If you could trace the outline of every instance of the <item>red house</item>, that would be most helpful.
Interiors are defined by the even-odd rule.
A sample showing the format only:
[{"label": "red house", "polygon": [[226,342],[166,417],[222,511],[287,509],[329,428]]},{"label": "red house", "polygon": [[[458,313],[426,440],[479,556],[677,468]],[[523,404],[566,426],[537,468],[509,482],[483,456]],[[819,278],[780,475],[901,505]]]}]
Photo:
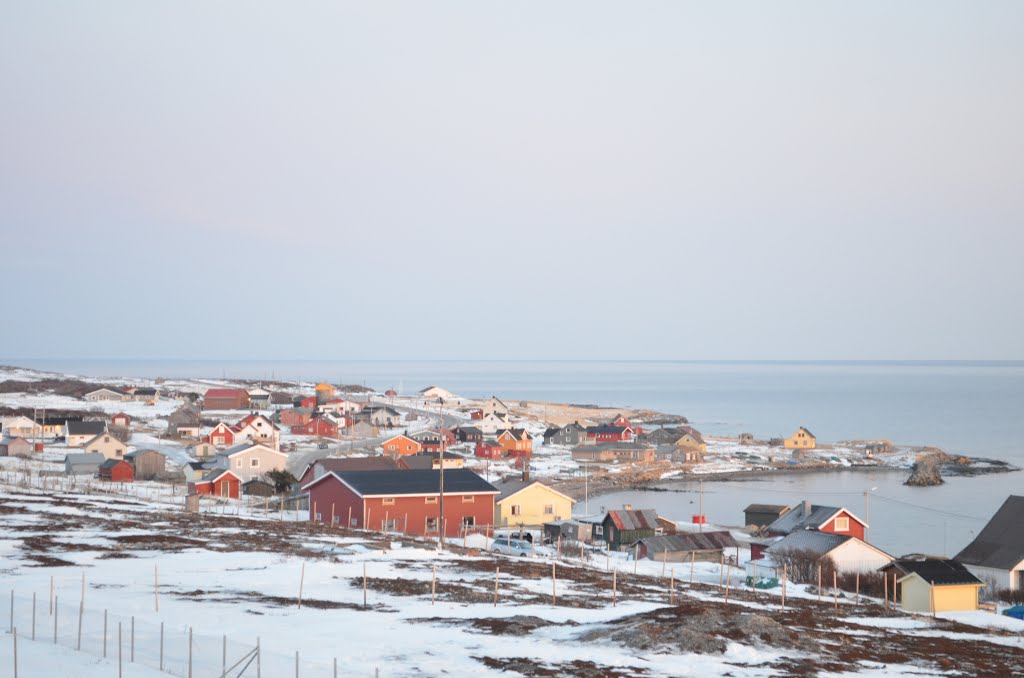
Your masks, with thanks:
[{"label": "red house", "polygon": [[310,520],[317,522],[332,522],[352,528],[402,532],[406,534],[423,536],[436,535],[442,529],[446,537],[457,537],[465,529],[479,529],[493,524],[495,496],[499,494],[499,490],[469,469],[447,469],[444,473],[444,516],[440,517],[440,470],[330,472],[302,488],[309,494]]},{"label": "red house", "polygon": [[282,410],[280,414],[280,423],[284,426],[292,427],[305,425],[311,420],[312,416],[311,411],[304,409],[293,408]]},{"label": "red house", "polygon": [[603,425],[590,427],[586,428],[586,438],[587,442],[592,443],[620,442],[631,442],[633,439],[633,429],[628,426]]},{"label": "red house", "polygon": [[125,428],[129,427],[132,420],[131,416],[123,412],[119,412],[111,417],[111,425],[115,427],[120,427]]},{"label": "red house", "polygon": [[303,398],[300,402],[300,407],[308,409],[314,409],[319,405],[318,400],[316,396],[310,396]]},{"label": "red house", "polygon": [[471,420],[482,420],[484,415],[483,410],[481,409],[471,410],[470,414]]},{"label": "red house", "polygon": [[208,410],[227,410],[248,409],[250,400],[248,393],[244,389],[230,388],[214,388],[208,390],[205,394],[203,400],[203,409]]},{"label": "red house", "polygon": [[505,450],[501,445],[495,442],[485,441],[481,441],[476,444],[474,453],[477,458],[492,459],[499,459],[504,458]]},{"label": "red house", "polygon": [[105,461],[100,465],[98,475],[100,479],[115,482],[133,482],[135,473],[132,465],[121,459],[110,459]]},{"label": "red house", "polygon": [[214,469],[195,482],[188,484],[188,490],[190,494],[198,494],[237,499],[239,498],[241,481],[231,470]]},{"label": "red house", "polygon": [[867,524],[845,508],[813,505],[807,500],[781,516],[766,528],[769,536],[785,536],[795,531],[807,529],[836,534],[853,536],[863,541]]},{"label": "red house", "polygon": [[634,436],[640,435],[644,432],[643,427],[635,426],[623,415],[619,414],[610,424],[612,426],[629,428]]},{"label": "red house", "polygon": [[210,433],[202,437],[200,441],[209,443],[219,447],[229,447],[235,444],[235,435],[238,431],[238,427],[229,425],[224,422],[219,422]]},{"label": "red house", "polygon": [[291,427],[291,433],[299,435],[308,435],[337,438],[339,435],[339,426],[323,417],[318,417],[311,419],[306,425],[295,426]]}]

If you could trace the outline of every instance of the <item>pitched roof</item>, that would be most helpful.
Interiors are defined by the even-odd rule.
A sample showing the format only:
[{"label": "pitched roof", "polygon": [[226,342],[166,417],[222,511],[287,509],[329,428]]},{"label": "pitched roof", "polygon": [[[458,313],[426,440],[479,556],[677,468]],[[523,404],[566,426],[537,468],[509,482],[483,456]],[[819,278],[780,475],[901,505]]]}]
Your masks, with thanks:
[{"label": "pitched roof", "polygon": [[125,395],[125,391],[112,387],[101,387],[88,392],[84,395],[90,395],[101,392],[106,391],[121,395]]},{"label": "pitched roof", "polygon": [[653,530],[657,529],[657,515],[656,511],[652,509],[630,510],[622,509],[624,510],[612,510],[607,512],[606,518],[610,518],[615,526],[620,530],[644,530],[648,529]]},{"label": "pitched roof", "polygon": [[202,478],[196,482],[206,483],[210,483],[214,482],[224,475],[230,475],[238,479],[238,476],[228,469],[223,469],[215,468],[202,476]]},{"label": "pitched roof", "polygon": [[121,459],[107,459],[100,464],[99,468],[102,470],[108,470],[122,463],[128,463]]},{"label": "pitched roof", "polygon": [[98,467],[105,459],[102,454],[96,453],[72,453],[65,456],[65,463],[69,463],[72,465],[94,465]]},{"label": "pitched roof", "polygon": [[211,388],[206,391],[204,398],[232,398],[241,397],[248,398],[248,394],[244,389],[236,388]]},{"label": "pitched roof", "polygon": [[680,438],[686,435],[690,435],[695,441],[703,445],[705,442],[700,432],[694,428],[689,426],[682,426],[677,429],[680,435]]},{"label": "pitched roof", "polygon": [[798,428],[797,434],[801,431],[803,431],[806,435],[810,437],[815,438],[814,434],[809,431],[806,427],[802,426]]},{"label": "pitched roof", "polygon": [[622,433],[627,430],[628,427],[605,425],[601,425],[597,426],[586,427],[586,432],[595,434],[606,433]]},{"label": "pitched roof", "polygon": [[521,428],[511,428],[509,429],[505,429],[497,432],[495,436],[499,438],[506,433],[509,433],[514,439],[522,441],[530,440],[534,437],[526,430]]},{"label": "pitched roof", "polygon": [[140,449],[128,453],[124,455],[126,459],[129,458],[134,458],[148,453],[157,454],[161,456],[167,458],[162,452],[152,449]]},{"label": "pitched roof", "polygon": [[904,559],[894,561],[895,565],[907,573],[904,578],[913,574],[918,575],[927,582],[935,585],[984,584],[981,580],[971,573],[963,564],[950,559]]},{"label": "pitched roof", "polygon": [[102,433],[106,430],[106,426],[105,422],[99,421],[68,421],[66,424],[66,435],[90,435],[94,436]]},{"label": "pitched roof", "polygon": [[564,494],[537,480],[524,480],[520,477],[511,477],[493,484],[501,492],[496,499],[497,502],[501,502],[512,496],[533,485],[539,485],[543,488],[568,500],[573,504],[577,501]]},{"label": "pitched roof", "polygon": [[[384,470],[380,471],[358,471],[332,472],[306,485],[303,490],[330,477],[335,478],[349,487],[360,496],[434,495],[439,494],[440,470]],[[478,493],[497,494],[499,490],[469,469],[448,469],[444,470],[445,495]]]},{"label": "pitched roof", "polygon": [[331,472],[385,470],[397,469],[398,465],[393,456],[371,456],[369,457],[325,458],[312,462],[321,466],[325,472]]},{"label": "pitched roof", "polygon": [[853,538],[852,536],[802,529],[790,533],[780,540],[776,542],[765,551],[771,554],[787,551],[808,551],[823,556]]},{"label": "pitched roof", "polygon": [[769,532],[785,534],[798,530],[807,529],[818,529],[825,524],[839,512],[844,511],[853,519],[866,526],[864,522],[852,514],[848,509],[829,506],[811,505],[809,513],[804,504],[800,504],[781,516],[767,527]]},{"label": "pitched roof", "polygon": [[780,515],[791,509],[786,505],[756,504],[757,503],[748,505],[744,510],[744,513],[771,513]]},{"label": "pitched roof", "polygon": [[1024,496],[1010,495],[973,541],[956,556],[955,560],[966,564],[993,568],[1008,571],[1024,561]]},{"label": "pitched roof", "polygon": [[714,531],[699,533],[681,533],[643,538],[637,541],[642,543],[647,547],[649,552],[658,553],[665,551],[685,551],[720,550],[724,548],[734,548],[739,545],[728,531]]}]

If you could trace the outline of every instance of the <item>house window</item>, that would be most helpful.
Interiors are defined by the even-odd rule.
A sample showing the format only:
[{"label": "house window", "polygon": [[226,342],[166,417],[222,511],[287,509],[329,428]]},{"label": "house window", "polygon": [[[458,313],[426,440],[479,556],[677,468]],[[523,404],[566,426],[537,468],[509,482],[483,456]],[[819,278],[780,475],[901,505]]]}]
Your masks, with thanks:
[{"label": "house window", "polygon": [[511,515],[516,516],[521,515],[522,513],[521,505],[516,504],[511,506]]},{"label": "house window", "polygon": [[838,532],[844,532],[849,531],[849,517],[840,517],[835,519],[835,530]]},{"label": "house window", "polygon": [[438,498],[436,496],[434,497],[425,497],[425,503],[428,504],[435,504],[438,502]]},{"label": "house window", "polygon": [[382,499],[382,504],[385,505],[394,505],[395,503],[395,498],[393,497],[386,497]]},{"label": "house window", "polygon": [[242,461],[243,460],[239,459],[237,460],[236,461],[236,468],[241,468],[242,466]]},{"label": "house window", "polygon": [[261,461],[257,458],[253,458],[252,460],[251,458],[251,467],[254,468],[258,468],[259,466],[259,461]]},{"label": "house window", "polygon": [[109,436],[105,436],[104,438],[104,442],[107,443],[111,442],[110,441],[110,437]]},{"label": "house window", "polygon": [[553,515],[554,513],[554,505],[545,505],[544,508],[544,514],[547,515]]},{"label": "house window", "polygon": [[319,522],[323,522],[322,513],[318,512],[317,512],[315,515],[315,521]]},{"label": "house window", "polygon": [[123,455],[123,450],[116,450],[115,455],[118,457],[122,457]]},{"label": "house window", "polygon": [[436,532],[438,529],[438,517],[428,517],[426,520],[426,532]]},{"label": "house window", "polygon": [[475,520],[474,516],[464,516],[462,520],[462,527],[465,529],[469,529],[475,527]]},{"label": "house window", "polygon": [[593,534],[596,536],[603,536],[603,526],[599,525],[595,525],[593,529]]},{"label": "house window", "polygon": [[465,503],[474,503],[475,499],[475,497],[471,495],[464,495],[462,498],[462,502]]}]

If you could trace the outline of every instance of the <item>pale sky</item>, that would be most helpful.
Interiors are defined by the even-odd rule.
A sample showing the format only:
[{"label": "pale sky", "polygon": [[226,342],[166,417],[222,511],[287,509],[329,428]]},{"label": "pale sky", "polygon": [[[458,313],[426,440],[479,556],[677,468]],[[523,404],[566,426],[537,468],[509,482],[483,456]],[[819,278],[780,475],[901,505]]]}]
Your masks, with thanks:
[{"label": "pale sky", "polygon": [[0,5],[0,223],[5,309],[0,358],[471,359],[1024,359],[1024,2],[599,3],[595,2],[21,2]]}]

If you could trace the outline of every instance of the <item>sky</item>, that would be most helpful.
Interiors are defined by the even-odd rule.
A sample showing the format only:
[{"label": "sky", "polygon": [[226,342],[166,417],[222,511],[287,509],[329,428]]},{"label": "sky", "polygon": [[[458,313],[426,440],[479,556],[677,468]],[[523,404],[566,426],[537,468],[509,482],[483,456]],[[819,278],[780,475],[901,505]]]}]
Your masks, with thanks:
[{"label": "sky", "polygon": [[7,2],[0,6],[0,281],[6,308],[0,358],[391,359],[1024,359],[1024,124],[1024,2],[909,2],[649,3],[565,2],[131,2]]}]

